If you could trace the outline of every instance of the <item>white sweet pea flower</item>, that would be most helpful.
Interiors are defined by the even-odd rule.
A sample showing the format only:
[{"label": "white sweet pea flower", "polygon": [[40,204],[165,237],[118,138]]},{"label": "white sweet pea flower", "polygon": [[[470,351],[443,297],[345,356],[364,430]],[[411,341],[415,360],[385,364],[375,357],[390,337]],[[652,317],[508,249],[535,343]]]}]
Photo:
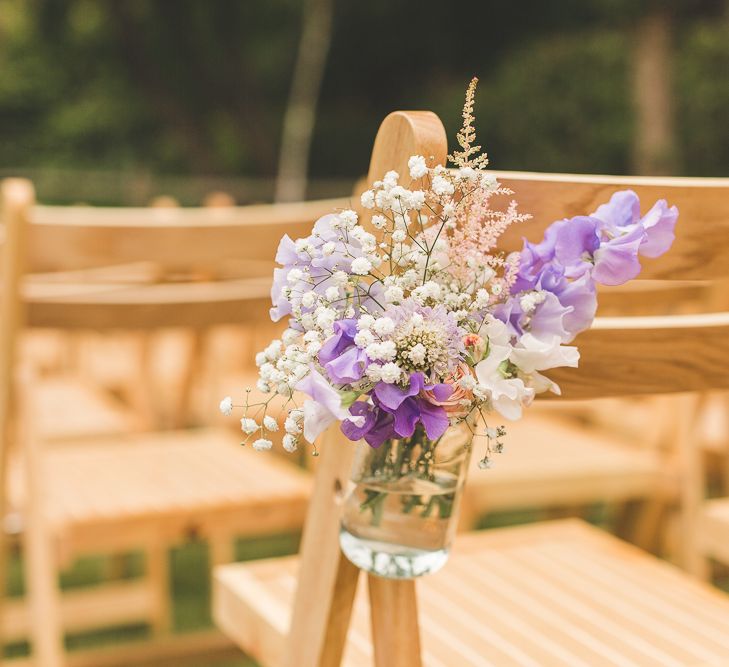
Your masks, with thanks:
[{"label": "white sweet pea flower", "polygon": [[494,409],[507,419],[514,420],[521,418],[523,405],[528,405],[534,397],[534,389],[526,387],[522,379],[516,378],[506,378],[499,369],[500,365],[509,358],[512,348],[508,345],[497,345],[491,339],[488,356],[476,365],[474,370],[480,387],[490,392],[491,402]]},{"label": "white sweet pea flower", "polygon": [[572,346],[561,345],[560,336],[554,336],[547,340],[542,340],[527,332],[519,340],[517,346],[512,349],[510,360],[523,372],[527,374],[558,367],[577,367],[579,359],[579,353],[576,347]]},{"label": "white sweet pea flower", "polygon": [[307,441],[313,444],[316,439],[335,421],[349,419],[360,427],[364,422],[364,417],[352,417],[347,409],[342,406],[340,393],[312,366],[307,376],[298,382],[296,389],[308,395],[310,399],[305,401],[303,406],[304,424],[304,436]]}]

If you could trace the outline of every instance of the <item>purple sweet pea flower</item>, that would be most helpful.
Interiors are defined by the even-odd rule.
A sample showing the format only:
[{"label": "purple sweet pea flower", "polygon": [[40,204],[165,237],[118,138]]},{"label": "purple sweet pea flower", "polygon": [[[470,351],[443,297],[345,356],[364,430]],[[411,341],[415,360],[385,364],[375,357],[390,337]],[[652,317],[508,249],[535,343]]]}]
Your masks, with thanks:
[{"label": "purple sweet pea flower", "polygon": [[395,437],[394,418],[392,414],[366,402],[360,401],[353,404],[350,408],[350,413],[357,417],[364,417],[364,423],[359,426],[349,419],[342,422],[341,429],[345,436],[352,441],[357,441],[363,439],[373,448],[378,448],[387,440]]},{"label": "purple sweet pea flower", "polygon": [[412,435],[418,422],[422,423],[429,439],[434,440],[442,436],[450,423],[444,407],[434,405],[419,394],[424,390],[432,390],[436,400],[442,401],[447,399],[453,391],[452,386],[445,384],[426,385],[423,373],[411,373],[409,381],[405,387],[379,382],[374,389],[374,399],[379,407],[393,414],[395,419],[394,430],[401,437],[408,437]]},{"label": "purple sweet pea flower", "polygon": [[357,319],[344,319],[333,323],[334,334],[325,342],[320,351],[318,357],[319,362],[325,369],[330,379],[337,384],[343,384],[355,382],[361,379],[369,361],[364,351],[354,344],[354,338],[357,332]]}]

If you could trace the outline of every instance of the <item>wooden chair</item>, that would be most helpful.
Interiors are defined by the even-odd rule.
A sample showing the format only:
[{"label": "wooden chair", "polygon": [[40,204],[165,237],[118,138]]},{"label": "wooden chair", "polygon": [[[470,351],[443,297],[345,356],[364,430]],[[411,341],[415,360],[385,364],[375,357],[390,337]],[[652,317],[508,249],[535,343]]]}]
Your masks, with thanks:
[{"label": "wooden chair", "polygon": [[[263,665],[314,667],[345,665],[391,667],[481,665],[550,667],[619,665],[729,665],[729,598],[685,576],[676,569],[581,523],[540,524],[461,537],[445,570],[418,582],[422,629],[422,658],[415,582],[368,577],[370,614],[362,611],[357,596],[358,570],[342,555],[338,545],[340,493],[346,486],[354,448],[334,428],[325,437],[299,559],[217,567],[213,611],[219,626]],[[729,313],[703,315],[599,319],[577,342],[582,354],[580,367],[552,373],[568,399],[694,391],[729,387]],[[622,185],[636,187],[645,201],[665,196],[682,210],[677,241],[670,254],[645,266],[645,278],[704,280],[724,276],[729,258],[729,229],[725,217],[728,180],[619,178],[524,176],[520,193],[525,209],[539,214],[521,233],[537,237],[549,221],[589,210]],[[425,112],[396,112],[385,119],[376,138],[369,174],[372,179],[393,168],[403,173],[409,154],[431,155],[441,162],[447,153],[444,130],[436,115]]]},{"label": "wooden chair", "polygon": [[[154,652],[191,651],[193,642],[165,637],[169,626],[168,547],[194,533],[209,541],[213,564],[232,561],[232,537],[299,530],[303,521],[311,480],[295,467],[239,447],[240,438],[227,428],[137,434],[91,439],[56,447],[43,447],[36,433],[37,413],[45,408],[35,397],[32,370],[23,368],[16,349],[20,332],[33,327],[73,331],[149,331],[172,326],[196,329],[232,323],[255,324],[268,317],[269,283],[252,277],[270,271],[279,237],[285,233],[300,235],[310,228],[311,219],[343,203],[336,201],[221,209],[95,209],[34,206],[32,184],[19,179],[2,182],[2,217],[4,225],[2,300],[0,304],[0,479],[8,480],[14,503],[23,511],[30,612],[12,600],[3,614],[5,638],[18,639],[31,634],[35,664],[51,667],[63,664],[63,632],[150,619],[160,638]],[[147,579],[122,587],[116,584],[59,596],[58,570],[81,553],[129,552],[141,548],[147,553]],[[154,267],[153,273],[178,274],[178,282],[158,284],[131,277],[140,262]],[[134,654],[115,647],[112,657],[120,664],[136,664]],[[220,634],[199,638],[198,647],[220,642]],[[0,516],[5,516],[6,489],[2,485]]]}]

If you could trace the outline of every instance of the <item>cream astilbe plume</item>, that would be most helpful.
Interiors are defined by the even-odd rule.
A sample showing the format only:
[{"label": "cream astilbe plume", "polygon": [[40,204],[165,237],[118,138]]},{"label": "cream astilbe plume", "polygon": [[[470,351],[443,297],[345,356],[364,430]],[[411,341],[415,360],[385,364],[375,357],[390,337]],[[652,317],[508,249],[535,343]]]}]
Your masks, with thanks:
[{"label": "cream astilbe plume", "polygon": [[461,130],[457,133],[457,141],[463,150],[454,152],[447,157],[449,161],[459,167],[469,167],[473,169],[484,169],[488,164],[488,158],[486,153],[480,155],[481,145],[473,145],[476,139],[476,133],[473,123],[475,119],[473,112],[478,78],[474,77],[467,88],[465,102],[462,113],[463,123]]}]

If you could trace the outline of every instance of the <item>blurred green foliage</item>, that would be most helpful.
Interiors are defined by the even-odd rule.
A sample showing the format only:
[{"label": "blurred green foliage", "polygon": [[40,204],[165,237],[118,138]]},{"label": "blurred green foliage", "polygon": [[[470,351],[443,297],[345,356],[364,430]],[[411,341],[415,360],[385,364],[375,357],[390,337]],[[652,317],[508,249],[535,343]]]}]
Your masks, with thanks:
[{"label": "blurred green foliage", "polygon": [[[0,0],[0,169],[46,167],[268,177],[275,174],[279,136],[300,29],[302,0],[243,2],[233,0]],[[631,52],[640,35],[635,22],[655,5],[647,0],[583,0],[457,3],[420,0],[416,9],[406,0],[374,0],[354,4],[340,0],[336,5],[332,46],[325,76],[311,159],[312,177],[355,177],[363,171],[380,118],[395,108],[432,108],[442,116],[451,135],[458,126],[462,93],[472,74],[482,79],[476,110],[482,138],[496,168],[629,173],[634,129],[631,90]],[[725,0],[671,0],[660,4],[674,11],[673,62],[678,154],[677,174],[726,176],[729,172],[729,28]]]}]

